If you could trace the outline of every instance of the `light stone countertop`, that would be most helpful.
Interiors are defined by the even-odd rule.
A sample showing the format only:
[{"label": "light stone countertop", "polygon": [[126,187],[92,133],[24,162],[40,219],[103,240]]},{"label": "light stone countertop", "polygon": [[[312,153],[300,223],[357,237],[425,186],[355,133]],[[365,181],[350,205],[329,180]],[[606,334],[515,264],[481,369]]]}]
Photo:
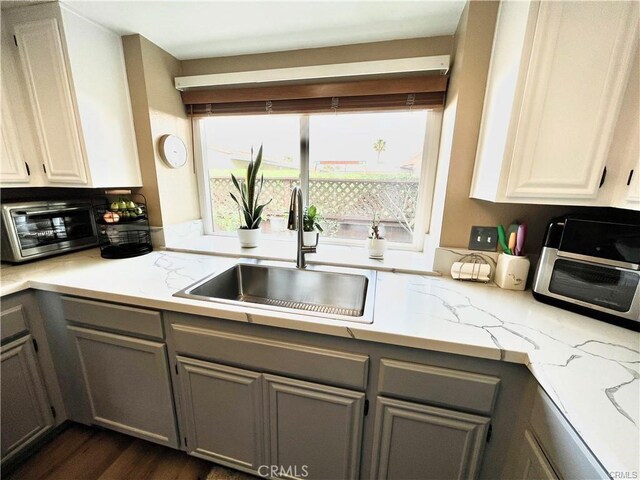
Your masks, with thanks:
[{"label": "light stone countertop", "polygon": [[89,250],[20,266],[3,266],[0,270],[1,296],[31,288],[158,309],[163,309],[299,330],[525,364],[570,422],[607,471],[640,472],[640,334],[537,302],[529,292],[505,291],[493,286],[455,281],[449,278],[384,272],[378,272],[373,324],[337,321],[299,314],[284,314],[258,309],[172,297],[174,293],[207,276],[227,268],[238,260],[232,258],[165,251],[157,251],[141,257],[122,260],[107,260],[100,258],[98,250]]}]

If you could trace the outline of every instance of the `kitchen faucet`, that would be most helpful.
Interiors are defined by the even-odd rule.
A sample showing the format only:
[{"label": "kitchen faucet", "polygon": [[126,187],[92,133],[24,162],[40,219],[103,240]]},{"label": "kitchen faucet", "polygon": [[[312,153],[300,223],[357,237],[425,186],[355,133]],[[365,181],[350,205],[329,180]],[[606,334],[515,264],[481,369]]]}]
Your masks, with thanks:
[{"label": "kitchen faucet", "polygon": [[311,246],[304,246],[303,235],[304,228],[303,224],[304,208],[304,203],[302,191],[299,186],[294,186],[291,196],[287,228],[290,230],[297,230],[297,251],[296,264],[297,268],[306,268],[306,262],[305,255],[309,253],[316,253],[317,240],[315,245]]}]

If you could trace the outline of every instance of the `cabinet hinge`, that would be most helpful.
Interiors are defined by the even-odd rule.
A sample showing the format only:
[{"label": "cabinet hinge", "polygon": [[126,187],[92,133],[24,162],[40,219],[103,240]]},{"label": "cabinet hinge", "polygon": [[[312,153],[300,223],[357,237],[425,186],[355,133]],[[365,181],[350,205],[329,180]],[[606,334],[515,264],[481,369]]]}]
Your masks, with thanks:
[{"label": "cabinet hinge", "polygon": [[28,176],[32,175],[30,173],[30,168],[27,162],[25,162],[26,172],[27,170],[27,174]]},{"label": "cabinet hinge", "polygon": [[606,165],[603,170],[603,172],[600,180],[599,187],[597,188],[601,188],[603,185],[605,181],[607,173],[607,170]]},{"label": "cabinet hinge", "polygon": [[628,178],[626,185],[629,186],[631,183],[632,178],[634,173],[634,169],[631,169],[629,173]]},{"label": "cabinet hinge", "polygon": [[34,348],[34,349],[37,353],[39,349],[38,344],[35,338],[32,338],[32,340]]},{"label": "cabinet hinge", "polygon": [[51,412],[53,417],[56,418],[57,414],[54,406],[49,407],[51,408]]},{"label": "cabinet hinge", "polygon": [[18,46],[18,44],[17,39],[15,35],[13,35],[14,42],[16,47]]},{"label": "cabinet hinge", "polygon": [[364,416],[367,416],[369,411],[369,400],[367,399],[365,399],[364,406]]},{"label": "cabinet hinge", "polygon": [[490,440],[492,435],[492,426],[490,423],[487,431],[486,440],[487,443],[491,441]]}]

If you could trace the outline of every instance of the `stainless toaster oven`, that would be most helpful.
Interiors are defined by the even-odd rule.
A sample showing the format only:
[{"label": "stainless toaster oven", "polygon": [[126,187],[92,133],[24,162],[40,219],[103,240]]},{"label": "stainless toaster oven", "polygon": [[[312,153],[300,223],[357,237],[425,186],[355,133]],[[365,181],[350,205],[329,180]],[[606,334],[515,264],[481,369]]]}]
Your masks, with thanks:
[{"label": "stainless toaster oven", "polygon": [[615,221],[571,215],[552,220],[547,227],[545,239],[536,271],[533,286],[534,296],[539,300],[605,320],[622,321],[624,325],[635,329],[640,327],[640,225],[630,219]]},{"label": "stainless toaster oven", "polygon": [[1,254],[2,261],[17,263],[78,249],[97,245],[97,234],[90,201],[78,201],[30,202],[3,204],[1,216],[1,233],[2,237]]}]

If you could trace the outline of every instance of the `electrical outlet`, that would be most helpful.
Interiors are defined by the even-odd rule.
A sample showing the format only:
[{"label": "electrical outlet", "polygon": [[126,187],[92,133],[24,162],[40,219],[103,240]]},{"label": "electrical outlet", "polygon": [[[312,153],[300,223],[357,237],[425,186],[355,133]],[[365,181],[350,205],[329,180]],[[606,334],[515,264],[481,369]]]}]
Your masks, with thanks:
[{"label": "electrical outlet", "polygon": [[468,248],[469,250],[488,251],[496,251],[498,240],[497,227],[472,226],[471,231]]}]

